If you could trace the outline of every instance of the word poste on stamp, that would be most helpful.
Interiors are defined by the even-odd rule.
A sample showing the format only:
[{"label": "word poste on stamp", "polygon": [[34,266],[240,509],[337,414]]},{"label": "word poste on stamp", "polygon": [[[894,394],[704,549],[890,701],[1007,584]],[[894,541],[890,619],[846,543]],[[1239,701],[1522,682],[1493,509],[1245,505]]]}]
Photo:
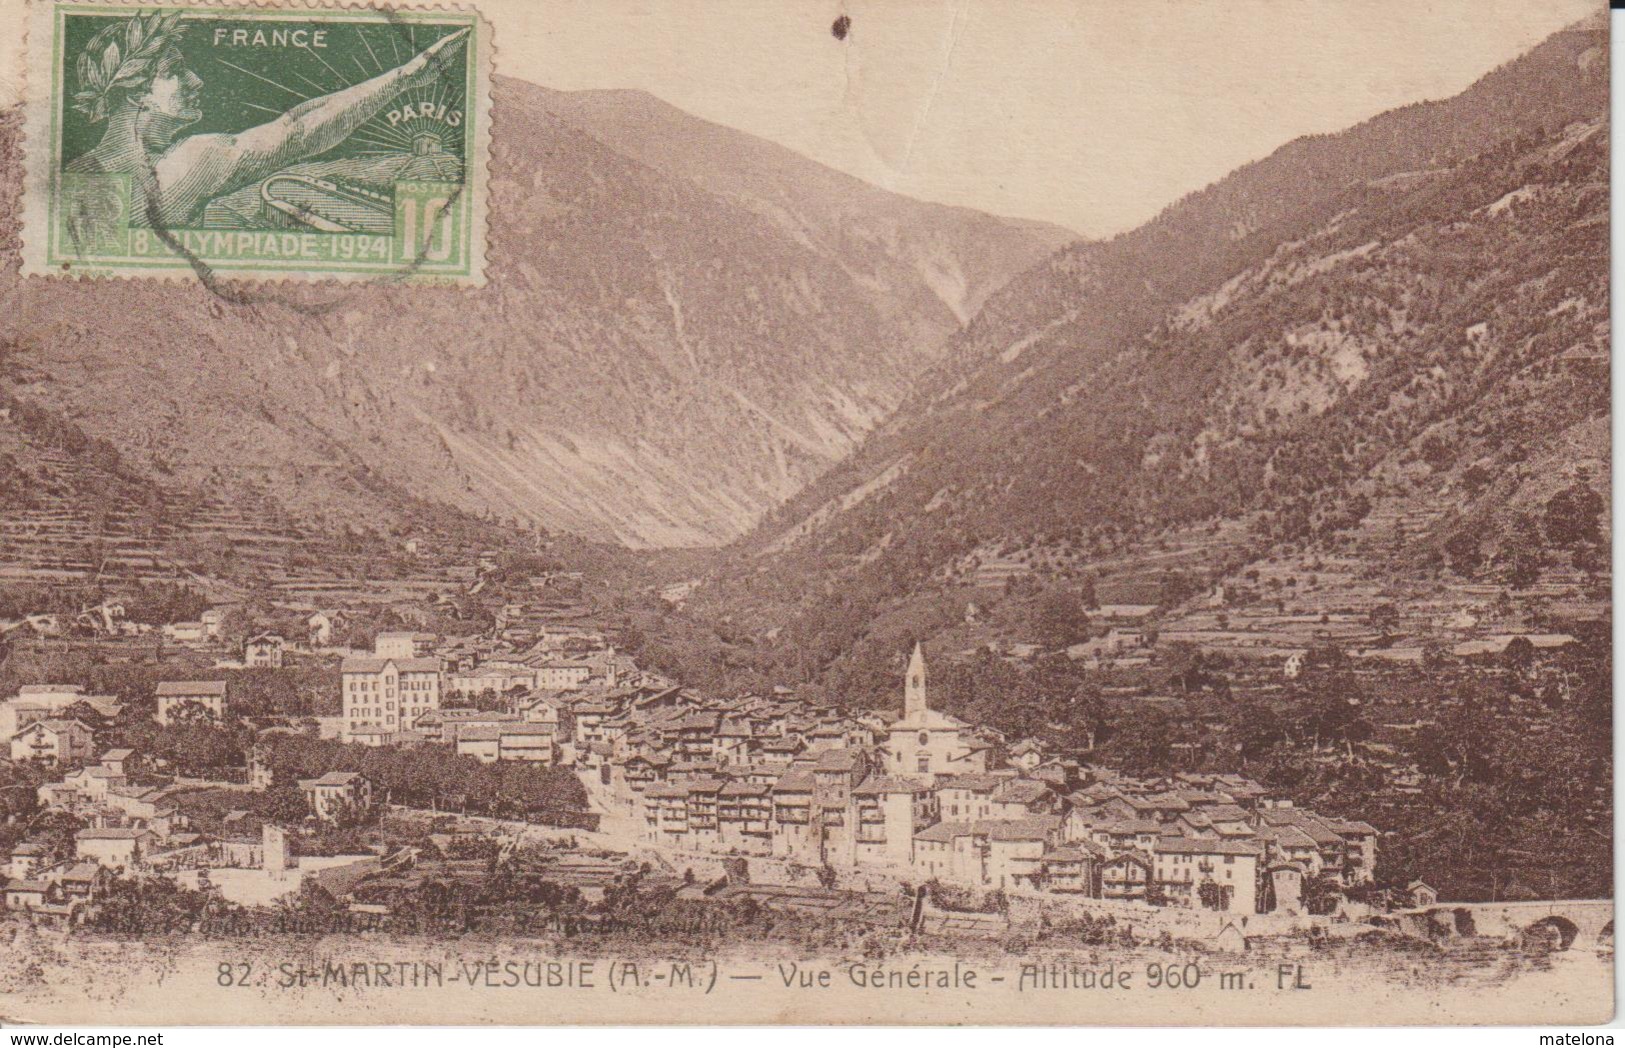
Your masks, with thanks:
[{"label": "word poste on stamp", "polygon": [[26,274],[151,275],[209,273],[232,277],[401,281],[469,285],[483,283],[490,43],[487,27],[473,11],[306,6],[138,6],[64,1],[38,5],[30,31],[24,261]]}]

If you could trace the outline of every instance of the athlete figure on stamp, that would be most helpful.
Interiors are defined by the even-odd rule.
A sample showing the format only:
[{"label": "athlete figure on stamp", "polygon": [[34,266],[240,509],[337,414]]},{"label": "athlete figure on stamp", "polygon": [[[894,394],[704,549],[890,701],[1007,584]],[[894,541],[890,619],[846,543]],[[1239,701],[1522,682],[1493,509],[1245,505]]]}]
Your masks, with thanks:
[{"label": "athlete figure on stamp", "polygon": [[111,25],[94,35],[76,61],[79,86],[71,104],[93,122],[108,121],[98,146],[69,163],[70,173],[131,174],[133,224],[173,228],[195,225],[209,201],[336,146],[403,92],[427,83],[463,45],[469,29],[447,35],[400,66],[332,93],[304,101],[273,120],[235,133],[183,133],[202,117],[203,82],[186,64],[178,43],[184,30],[180,12],[163,12]]}]

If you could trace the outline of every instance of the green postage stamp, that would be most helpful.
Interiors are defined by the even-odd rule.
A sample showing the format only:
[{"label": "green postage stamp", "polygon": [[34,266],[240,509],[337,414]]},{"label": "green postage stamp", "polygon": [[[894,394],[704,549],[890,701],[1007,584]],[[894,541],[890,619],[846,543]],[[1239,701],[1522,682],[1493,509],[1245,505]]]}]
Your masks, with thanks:
[{"label": "green postage stamp", "polygon": [[472,285],[483,283],[491,41],[487,25],[470,8],[148,5],[45,0],[33,5],[28,38],[24,263],[27,274],[359,280]]}]

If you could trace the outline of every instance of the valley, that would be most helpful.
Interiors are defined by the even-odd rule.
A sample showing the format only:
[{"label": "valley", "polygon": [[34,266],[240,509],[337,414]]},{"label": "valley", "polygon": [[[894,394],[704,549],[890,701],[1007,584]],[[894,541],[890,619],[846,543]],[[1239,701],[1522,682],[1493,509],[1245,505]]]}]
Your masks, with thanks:
[{"label": "valley", "polygon": [[[1607,743],[1611,564],[1606,26],[1594,19],[1566,29],[1453,98],[1404,107],[1342,132],[1297,139],[1111,240],[899,197],[636,92],[562,92],[499,78],[489,286],[481,290],[273,287],[226,296],[197,285],[21,279],[17,265],[17,116],[0,116],[0,310],[0,679],[20,690],[55,675],[155,677],[207,671],[260,635],[299,635],[317,616],[346,622],[338,639],[296,641],[302,671],[251,728],[278,736],[335,713],[337,669],[385,635],[423,631],[496,673],[551,632],[592,637],[594,655],[632,660],[651,696],[682,690],[701,718],[742,710],[790,719],[806,761],[836,735],[885,723],[911,652],[931,660],[943,714],[973,727],[1001,776],[1030,754],[1065,764],[1066,788],[1115,783],[1136,798],[1224,776],[1383,841],[1351,901],[1386,913],[1420,882],[1459,901],[1602,895],[1612,837]],[[579,766],[588,782],[640,757],[587,733]],[[208,611],[234,619],[220,644],[184,642]],[[386,742],[370,769],[440,737]],[[681,756],[732,745],[714,731]],[[553,650],[537,671],[580,668]],[[650,698],[616,695],[621,715]],[[716,768],[678,773],[688,789]]]}]

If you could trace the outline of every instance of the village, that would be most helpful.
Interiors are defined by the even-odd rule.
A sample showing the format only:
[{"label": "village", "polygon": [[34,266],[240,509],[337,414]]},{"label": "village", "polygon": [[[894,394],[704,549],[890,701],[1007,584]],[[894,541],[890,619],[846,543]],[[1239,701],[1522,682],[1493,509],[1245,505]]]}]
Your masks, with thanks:
[{"label": "village", "polygon": [[[333,549],[283,577],[190,589],[155,561],[134,584],[86,597],[75,614],[60,572],[41,561],[20,582],[0,643],[11,651],[0,707],[0,794],[5,913],[25,922],[108,928],[109,900],[131,883],[190,891],[190,913],[222,907],[410,925],[431,898],[436,921],[502,922],[522,913],[570,922],[638,892],[876,924],[985,934],[1018,911],[1197,937],[1349,933],[1475,899],[1559,897],[1553,886],[1490,870],[1488,890],[1452,883],[1397,824],[1414,826],[1453,750],[1431,758],[1427,747],[1456,714],[1527,724],[1520,737],[1543,744],[1550,694],[1573,692],[1588,671],[1574,616],[1524,617],[1483,594],[1472,617],[1440,623],[1425,606],[1349,600],[1240,634],[1251,599],[1239,586],[1162,587],[1161,600],[1114,581],[1072,603],[1062,629],[1023,634],[1031,565],[988,561],[962,593],[962,624],[926,645],[898,643],[882,690],[846,701],[769,683],[697,687],[639,633],[680,614],[692,586],[651,575],[635,622],[542,543],[483,545],[408,537]],[[1272,780],[1233,758],[1256,736],[1284,757]],[[1281,774],[1316,776],[1314,790],[1282,788]],[[1508,699],[1468,704],[1480,685],[1506,691]],[[530,885],[515,901],[511,874]]]},{"label": "village", "polygon": [[[378,631],[369,652],[341,649],[337,716],[245,720],[226,674],[157,681],[149,712],[157,730],[232,730],[245,741],[241,767],[189,768],[128,746],[101,748],[97,740],[130,716],[116,696],[92,694],[71,680],[28,684],[0,703],[0,724],[13,768],[36,772],[35,808],[3,863],[5,908],[14,918],[74,925],[93,912],[108,877],[162,877],[242,906],[269,906],[317,884],[351,914],[389,915],[403,891],[463,860],[511,853],[523,843],[545,858],[539,876],[601,894],[634,870],[662,870],[693,892],[751,893],[770,901],[888,911],[916,888],[976,912],[1017,899],[1156,924],[1158,915],[1200,915],[1286,930],[1360,919],[1382,910],[1371,890],[1380,833],[1368,823],[1319,815],[1241,775],[1193,772],[1139,779],[1028,738],[1012,739],[934,708],[927,657],[918,645],[909,656],[898,712],[844,711],[809,705],[784,689],[725,698],[703,694],[641,667],[598,632],[578,625],[537,627],[518,642],[410,631]],[[268,632],[247,635],[226,663],[273,676],[317,651],[332,658],[330,617],[316,612],[298,643]],[[586,800],[572,808],[524,796],[528,779],[504,808],[468,780],[472,769],[553,775]],[[368,777],[368,762],[399,754],[407,765],[443,769],[459,787],[441,792]],[[168,629],[174,643],[203,649],[216,641],[221,615]],[[308,840],[359,827],[371,832],[324,854]],[[1419,880],[1407,888],[1399,906],[1432,907],[1437,893]],[[402,837],[378,830],[414,818],[440,833]],[[324,763],[312,765],[299,747],[320,746]]]}]

